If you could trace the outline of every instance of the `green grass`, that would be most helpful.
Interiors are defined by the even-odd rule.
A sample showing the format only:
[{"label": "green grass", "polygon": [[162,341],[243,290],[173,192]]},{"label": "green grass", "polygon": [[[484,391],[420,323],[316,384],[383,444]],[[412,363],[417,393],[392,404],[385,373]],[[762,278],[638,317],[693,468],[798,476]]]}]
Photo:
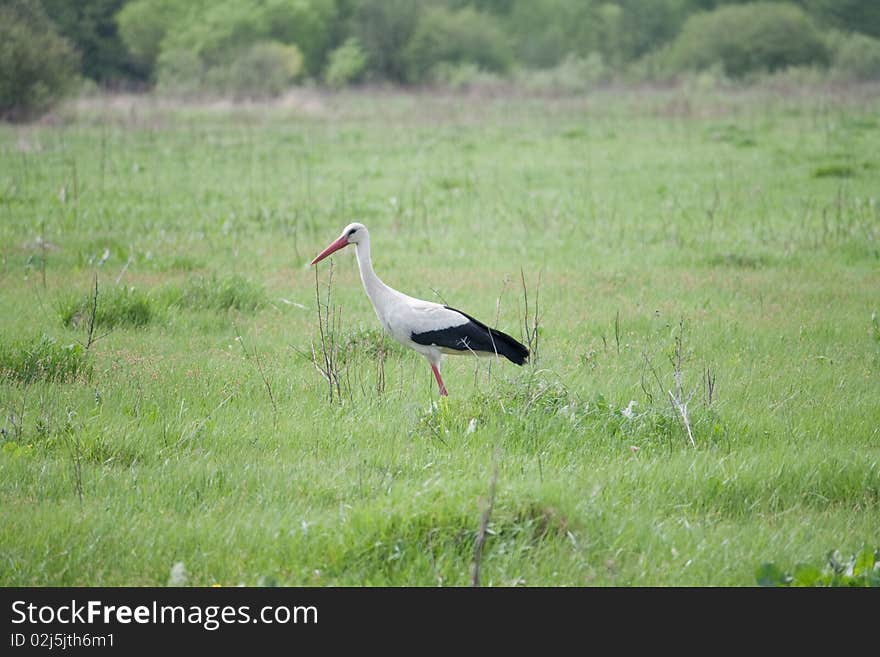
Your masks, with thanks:
[{"label": "green grass", "polygon": [[[308,95],[280,105],[174,105],[122,98],[71,104],[49,124],[0,127],[0,548],[0,585],[165,585],[175,562],[184,562],[191,584],[469,585],[476,539],[497,462],[497,487],[482,564],[484,585],[755,585],[771,571],[784,583],[799,563],[818,569],[832,552],[854,556],[880,543],[880,209],[873,172],[880,164],[879,95],[868,87],[840,92],[731,91],[708,96],[622,91],[561,99],[375,94]],[[448,359],[443,374],[452,397],[441,401],[425,360],[383,338],[348,250],[334,256],[332,295],[342,397],[333,399],[312,358],[320,350],[312,258],[353,219],[369,225],[378,275],[407,294],[450,303],[519,337],[524,333],[523,270],[531,305],[539,301],[539,355],[525,368],[469,358]],[[679,357],[681,386],[695,445],[670,401]],[[94,342],[85,350],[95,273],[100,281]],[[317,277],[325,300],[329,266],[320,264]]]}]

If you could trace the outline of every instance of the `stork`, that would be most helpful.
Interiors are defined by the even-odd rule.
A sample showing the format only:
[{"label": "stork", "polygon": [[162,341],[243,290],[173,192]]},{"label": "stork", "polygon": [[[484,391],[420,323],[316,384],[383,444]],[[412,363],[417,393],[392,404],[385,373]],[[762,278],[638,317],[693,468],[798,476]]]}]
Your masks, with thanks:
[{"label": "stork", "polygon": [[436,303],[413,298],[389,287],[374,273],[371,257],[369,232],[362,223],[350,223],[341,234],[310,262],[312,266],[347,245],[354,244],[362,283],[383,328],[397,341],[421,354],[428,360],[442,396],[449,395],[440,374],[440,364],[444,354],[456,355],[503,356],[521,367],[529,358],[529,350],[514,338],[488,326],[460,310]]}]

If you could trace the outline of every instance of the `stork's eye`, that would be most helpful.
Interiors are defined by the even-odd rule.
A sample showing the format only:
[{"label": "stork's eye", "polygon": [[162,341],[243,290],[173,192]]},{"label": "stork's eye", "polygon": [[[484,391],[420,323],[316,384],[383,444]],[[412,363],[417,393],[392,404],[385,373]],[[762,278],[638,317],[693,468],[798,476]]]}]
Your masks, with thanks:
[{"label": "stork's eye", "polygon": [[353,228],[347,232],[347,237],[349,237],[355,233],[357,229]]}]

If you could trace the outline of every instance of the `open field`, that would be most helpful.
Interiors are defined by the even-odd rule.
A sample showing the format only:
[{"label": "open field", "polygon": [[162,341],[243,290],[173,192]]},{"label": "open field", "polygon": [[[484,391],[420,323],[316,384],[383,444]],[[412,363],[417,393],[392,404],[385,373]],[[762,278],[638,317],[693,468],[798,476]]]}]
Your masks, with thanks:
[{"label": "open field", "polygon": [[[880,247],[880,94],[875,88],[796,93],[625,91],[559,99],[378,94],[301,95],[273,106],[175,105],[140,99],[100,99],[69,105],[51,123],[0,127],[0,585],[163,585],[175,563],[183,562],[191,584],[469,585],[476,541],[497,464],[497,483],[482,560],[482,583],[497,585],[753,585],[761,563],[823,565],[830,550],[847,556],[880,543],[880,318]],[[451,397],[441,403],[426,361],[382,338],[350,249],[333,256],[332,295],[341,378],[334,398],[312,359],[321,350],[311,258],[354,219],[371,228],[375,271],[390,285],[414,296],[447,302],[520,337],[538,302],[538,350],[530,367],[451,357],[443,370]],[[686,403],[693,443],[669,393]],[[330,268],[322,262],[317,273],[324,301]],[[99,285],[90,343],[95,274]],[[521,270],[531,310],[526,323]]]}]

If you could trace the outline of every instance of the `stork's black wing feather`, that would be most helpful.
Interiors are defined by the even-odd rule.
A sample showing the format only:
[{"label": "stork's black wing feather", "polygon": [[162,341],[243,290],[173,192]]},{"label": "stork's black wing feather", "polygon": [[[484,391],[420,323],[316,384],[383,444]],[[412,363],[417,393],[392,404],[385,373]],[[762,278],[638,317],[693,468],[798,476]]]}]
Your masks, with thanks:
[{"label": "stork's black wing feather", "polygon": [[468,319],[467,323],[442,329],[411,334],[411,339],[418,344],[436,346],[463,352],[470,351],[501,355],[517,365],[523,365],[529,357],[529,350],[519,342],[510,336],[500,331],[491,328],[466,313],[451,307],[444,306],[448,309],[458,313]]}]

